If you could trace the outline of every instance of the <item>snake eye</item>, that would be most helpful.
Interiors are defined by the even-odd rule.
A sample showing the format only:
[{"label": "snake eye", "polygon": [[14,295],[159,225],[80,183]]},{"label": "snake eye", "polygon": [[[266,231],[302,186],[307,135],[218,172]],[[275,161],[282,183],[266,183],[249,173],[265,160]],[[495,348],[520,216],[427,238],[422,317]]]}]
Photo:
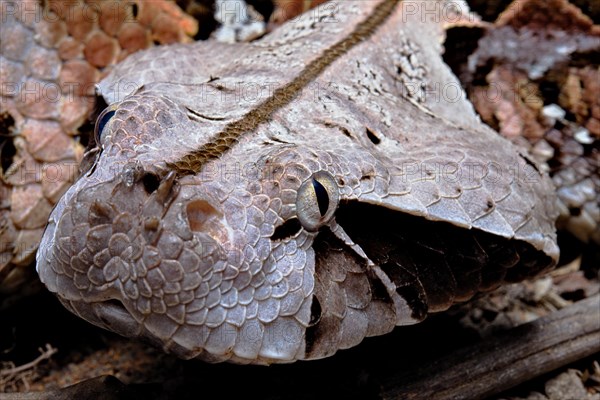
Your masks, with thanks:
[{"label": "snake eye", "polygon": [[96,121],[94,132],[95,139],[98,146],[100,143],[102,132],[104,128],[111,118],[115,115],[116,111],[116,106],[113,105],[106,108],[101,112]]},{"label": "snake eye", "polygon": [[339,203],[339,189],[337,184],[332,175],[323,171],[314,174],[300,186],[296,202],[297,214],[298,219],[303,227],[308,231],[316,231],[331,220]]}]

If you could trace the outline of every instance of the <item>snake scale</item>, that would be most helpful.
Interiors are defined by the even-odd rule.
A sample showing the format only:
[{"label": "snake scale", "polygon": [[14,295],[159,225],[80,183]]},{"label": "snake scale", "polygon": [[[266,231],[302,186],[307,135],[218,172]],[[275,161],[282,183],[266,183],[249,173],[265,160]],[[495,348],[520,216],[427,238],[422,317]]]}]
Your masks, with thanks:
[{"label": "snake scale", "polygon": [[[152,49],[135,54],[116,67],[97,87],[108,106],[97,120],[96,146],[85,155],[83,173],[54,208],[37,254],[37,269],[42,280],[69,310],[94,324],[126,336],[141,338],[181,357],[241,363],[268,364],[327,357],[368,337],[387,333],[396,326],[418,323],[430,313],[442,311],[482,291],[539,274],[554,266],[559,256],[554,227],[556,198],[549,178],[525,155],[480,122],[457,81],[440,57],[441,22],[427,10],[416,10],[399,0],[329,2],[248,45],[207,42]],[[444,7],[445,1],[426,3]]]}]

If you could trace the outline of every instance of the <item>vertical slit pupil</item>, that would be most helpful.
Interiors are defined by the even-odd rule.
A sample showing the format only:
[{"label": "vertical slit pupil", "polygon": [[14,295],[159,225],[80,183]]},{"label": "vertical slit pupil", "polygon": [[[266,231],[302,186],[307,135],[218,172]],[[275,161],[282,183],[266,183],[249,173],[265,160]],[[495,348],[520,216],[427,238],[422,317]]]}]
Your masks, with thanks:
[{"label": "vertical slit pupil", "polygon": [[317,202],[321,216],[322,217],[324,216],[329,208],[329,197],[327,191],[324,187],[320,182],[313,178],[312,183],[316,196]]}]

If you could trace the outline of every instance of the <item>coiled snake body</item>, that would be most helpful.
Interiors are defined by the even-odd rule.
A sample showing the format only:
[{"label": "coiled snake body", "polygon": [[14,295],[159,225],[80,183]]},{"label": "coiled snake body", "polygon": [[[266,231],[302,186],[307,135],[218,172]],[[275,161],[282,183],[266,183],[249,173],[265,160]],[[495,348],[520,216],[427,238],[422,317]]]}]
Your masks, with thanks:
[{"label": "coiled snake body", "polygon": [[517,281],[551,268],[559,257],[554,233],[555,199],[551,183],[525,155],[480,123],[456,80],[439,57],[439,21],[425,22],[398,0],[329,3],[250,45],[227,45],[209,42],[153,49],[131,56],[100,83],[99,90],[109,106],[97,122],[97,148],[87,154],[88,168],[55,207],[38,252],[38,271],[43,282],[70,310],[93,323],[127,336],[140,337],[182,357],[243,363],[273,363],[325,357],[359,343],[364,337],[384,334],[398,325],[411,324],[504,282]]}]

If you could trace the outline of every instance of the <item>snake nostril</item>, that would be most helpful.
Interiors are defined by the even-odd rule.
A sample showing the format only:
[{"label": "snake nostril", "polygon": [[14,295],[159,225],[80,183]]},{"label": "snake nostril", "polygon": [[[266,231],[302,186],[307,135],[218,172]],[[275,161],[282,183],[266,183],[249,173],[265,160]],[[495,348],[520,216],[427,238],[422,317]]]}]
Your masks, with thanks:
[{"label": "snake nostril", "polygon": [[374,131],[368,128],[366,128],[366,133],[368,138],[373,144],[378,145],[381,141],[381,140]]},{"label": "snake nostril", "polygon": [[158,188],[160,184],[160,180],[158,176],[154,174],[150,173],[145,173],[143,177],[142,176],[142,181],[145,191],[149,194],[155,192]]},{"label": "snake nostril", "polygon": [[569,210],[570,215],[573,216],[580,216],[582,212],[582,209],[579,207],[570,207]]}]

